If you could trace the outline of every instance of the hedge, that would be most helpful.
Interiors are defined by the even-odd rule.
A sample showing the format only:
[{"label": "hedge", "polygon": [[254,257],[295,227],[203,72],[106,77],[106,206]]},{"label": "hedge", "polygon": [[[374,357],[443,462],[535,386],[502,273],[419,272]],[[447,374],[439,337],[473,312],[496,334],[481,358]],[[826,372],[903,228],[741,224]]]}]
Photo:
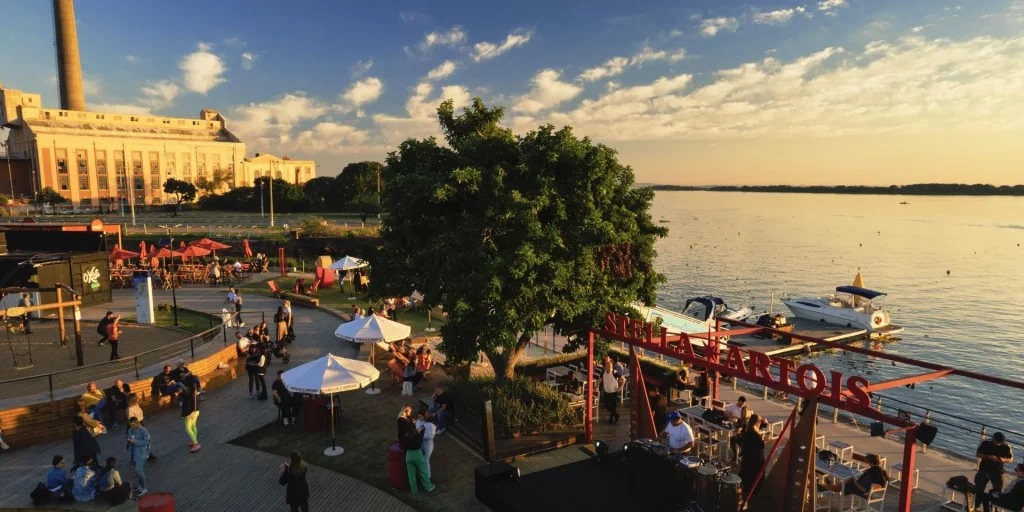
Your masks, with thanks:
[{"label": "hedge", "polygon": [[492,400],[495,435],[505,439],[541,432],[582,429],[582,424],[574,410],[569,407],[569,400],[557,391],[522,376],[517,376],[501,387],[496,387],[493,377],[478,377],[456,380],[451,385],[451,392],[460,399],[460,406],[472,409],[481,408],[486,400]]}]

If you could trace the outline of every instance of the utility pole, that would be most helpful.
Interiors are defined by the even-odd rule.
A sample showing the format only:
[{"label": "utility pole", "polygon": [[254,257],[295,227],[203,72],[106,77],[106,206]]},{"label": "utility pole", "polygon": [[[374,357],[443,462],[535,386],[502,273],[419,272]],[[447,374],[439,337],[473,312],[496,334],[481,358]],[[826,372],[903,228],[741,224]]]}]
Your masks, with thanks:
[{"label": "utility pole", "polygon": [[5,148],[5,152],[7,161],[7,165],[8,175],[10,187],[11,196],[10,197],[13,202],[15,195],[11,167],[10,159],[11,157],[10,153],[11,151],[10,147],[10,143],[6,141],[2,143]]},{"label": "utility pole", "polygon": [[[269,182],[269,207],[270,223],[270,227],[274,227],[274,212],[273,183],[275,175],[272,171]],[[274,162],[273,168],[279,168],[279,162]]]},{"label": "utility pole", "polygon": [[381,215],[381,185],[380,170],[378,167],[377,172],[377,188],[378,210],[377,217],[379,222]]},{"label": "utility pole", "polygon": [[134,168],[131,169],[131,180],[128,180],[129,173],[128,172],[128,161],[129,155],[125,148],[124,144],[122,144],[123,161],[125,166],[125,174],[126,186],[128,189],[130,210],[132,221],[132,225],[136,226],[135,208],[134,185]]},{"label": "utility pole", "polygon": [[261,214],[261,218],[264,218],[264,209],[263,188],[264,190],[263,182],[259,182],[260,192],[260,198]]}]

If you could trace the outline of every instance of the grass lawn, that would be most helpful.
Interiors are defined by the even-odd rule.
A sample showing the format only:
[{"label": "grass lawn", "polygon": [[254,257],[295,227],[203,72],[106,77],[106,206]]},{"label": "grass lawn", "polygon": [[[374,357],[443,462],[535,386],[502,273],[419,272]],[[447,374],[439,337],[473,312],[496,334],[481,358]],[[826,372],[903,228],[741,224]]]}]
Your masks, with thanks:
[{"label": "grass lawn", "polygon": [[[178,308],[178,324],[177,328],[194,334],[198,334],[211,328],[209,316],[208,315]],[[173,328],[174,326],[174,316],[173,311],[160,311],[154,310],[155,316],[155,326]],[[136,323],[136,318],[135,316],[121,318],[123,323]]]},{"label": "grass lawn", "polygon": [[[429,395],[428,386],[413,397],[402,397],[397,388],[385,383],[381,395],[368,395],[360,390],[339,394],[343,415],[343,422],[337,433],[337,444],[346,450],[340,457],[327,457],[323,455],[324,449],[330,446],[330,432],[306,433],[301,424],[293,430],[287,427],[279,428],[272,423],[237,438],[231,443],[278,455],[284,460],[290,452],[297,451],[310,463],[360,480],[391,494],[417,510],[426,511],[484,511],[488,509],[474,499],[474,468],[484,463],[446,434],[437,436],[431,461],[432,481],[437,487],[435,491],[414,496],[408,490],[398,491],[391,489],[389,481],[388,448],[397,438],[396,417],[401,406],[407,403],[418,409],[418,398]],[[314,471],[309,478],[317,478]]]},{"label": "grass lawn", "polygon": [[[353,304],[365,309],[373,308],[379,310],[381,303],[367,301],[365,294],[356,294],[357,300],[348,300],[351,295],[347,284],[346,291],[341,293],[336,285],[328,289],[320,289],[318,297],[321,307],[345,313],[347,315],[350,311]],[[413,336],[426,333],[428,321],[426,312],[398,313],[398,322],[411,326]],[[241,286],[242,292],[266,296],[270,297],[272,294],[266,282],[255,282]],[[292,276],[276,277],[273,280],[281,290],[286,291],[291,290],[296,278]],[[431,324],[436,330],[444,323],[436,314],[432,316]],[[312,283],[312,279],[306,279],[307,286]]]}]

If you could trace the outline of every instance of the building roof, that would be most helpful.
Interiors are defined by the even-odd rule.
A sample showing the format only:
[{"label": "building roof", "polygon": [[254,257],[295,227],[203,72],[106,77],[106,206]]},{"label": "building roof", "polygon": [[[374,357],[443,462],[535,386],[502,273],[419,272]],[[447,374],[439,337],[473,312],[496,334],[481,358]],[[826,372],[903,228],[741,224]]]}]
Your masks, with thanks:
[{"label": "building roof", "polygon": [[49,120],[22,120],[22,127],[26,127],[35,133],[99,136],[124,137],[194,140],[237,143],[242,141],[230,131],[221,128],[207,129],[189,129],[169,127],[143,126],[131,126],[120,124],[106,124],[93,121],[87,122],[57,121]]}]

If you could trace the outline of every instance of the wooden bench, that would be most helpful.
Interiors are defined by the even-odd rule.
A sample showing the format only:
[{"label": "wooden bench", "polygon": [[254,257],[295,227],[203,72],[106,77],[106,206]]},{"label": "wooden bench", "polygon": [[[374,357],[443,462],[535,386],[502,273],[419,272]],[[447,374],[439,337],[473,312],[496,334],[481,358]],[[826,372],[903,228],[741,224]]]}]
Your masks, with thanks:
[{"label": "wooden bench", "polygon": [[[14,449],[42,442],[70,438],[73,432],[72,421],[77,412],[78,395],[72,397],[14,408],[0,411],[0,424],[3,428],[5,441]],[[208,391],[223,386],[244,373],[240,362],[236,356],[236,348],[230,345],[206,357],[189,362],[188,367],[193,374],[199,377],[202,389]],[[139,397],[140,404],[146,416],[167,408],[178,407],[177,403],[172,403],[170,396],[154,397],[151,388],[152,376],[140,380],[127,382],[133,393]],[[102,388],[108,388],[113,382],[99,381],[98,385]],[[227,368],[218,368],[221,362],[228,364]]]},{"label": "wooden bench", "polygon": [[294,304],[303,305],[309,307],[319,307],[320,302],[317,298],[296,294],[289,292],[280,292],[279,297],[290,301]]}]

